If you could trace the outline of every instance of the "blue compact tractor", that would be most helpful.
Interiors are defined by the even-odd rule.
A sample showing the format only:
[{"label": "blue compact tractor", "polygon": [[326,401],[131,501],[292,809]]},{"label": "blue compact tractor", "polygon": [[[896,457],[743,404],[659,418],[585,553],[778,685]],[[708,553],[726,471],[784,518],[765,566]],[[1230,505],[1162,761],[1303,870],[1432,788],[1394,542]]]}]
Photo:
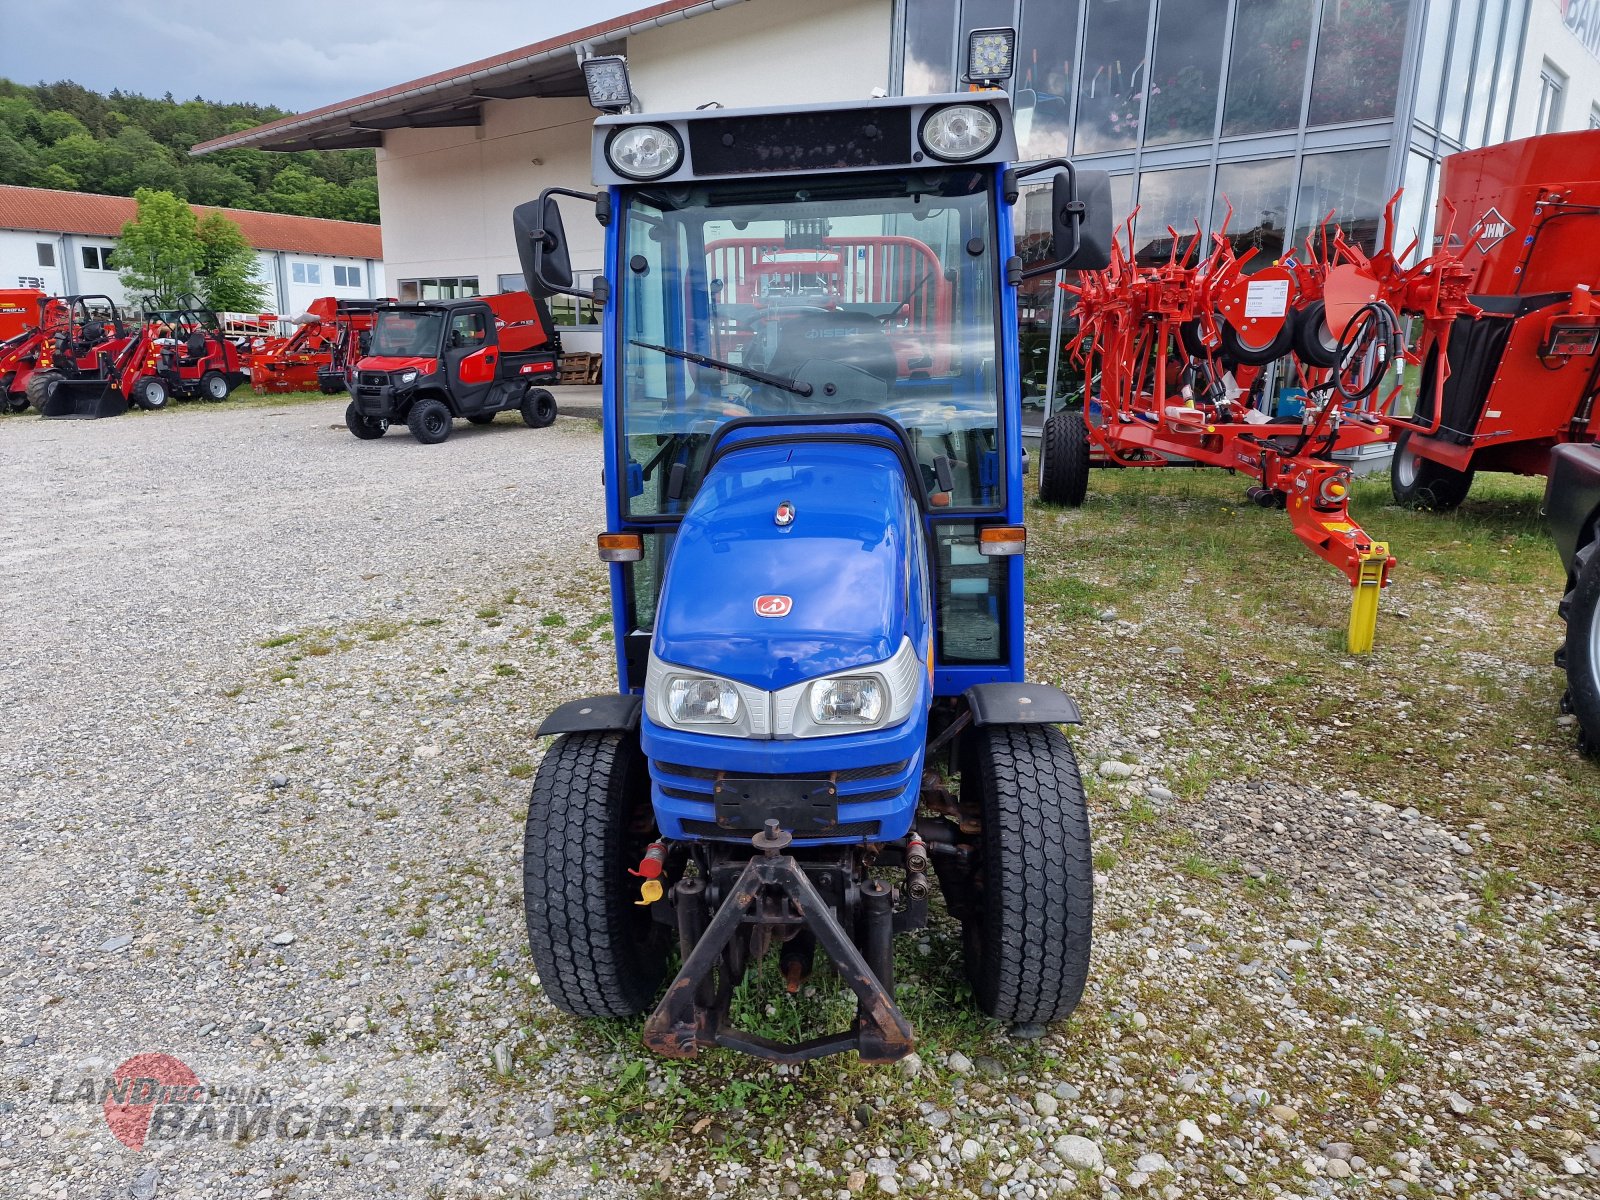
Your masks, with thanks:
[{"label": "blue compact tractor", "polygon": [[[1072,1013],[1085,984],[1091,945],[1092,867],[1084,788],[1062,725],[1079,721],[1076,704],[1056,688],[1026,681],[1023,662],[1024,486],[1017,328],[1017,285],[1029,274],[1106,266],[1111,232],[1108,178],[1056,161],[1016,166],[1011,110],[1002,90],[814,106],[601,117],[592,142],[597,195],[552,189],[514,214],[529,290],[589,296],[603,305],[605,531],[597,543],[610,568],[619,690],[558,707],[538,731],[555,736],[534,783],[524,842],[525,909],[531,948],[546,994],[563,1010],[588,1017],[648,1016],[645,1043],[671,1057],[716,1044],[787,1062],[853,1049],[870,1062],[901,1058],[915,1042],[894,995],[893,936],[927,923],[932,873],[964,934],[966,967],[978,1007],[1025,1032]],[[859,1000],[850,1029],[787,1045],[733,1027],[734,988],[770,955],[791,992],[810,974],[819,951]],[[575,289],[558,196],[586,200],[605,232],[604,269],[589,291]],[[1017,257],[1012,205],[1033,185],[1040,222],[1034,266]],[[624,67],[618,60],[590,60],[590,82],[627,107]],[[666,979],[674,938],[682,965]]]}]

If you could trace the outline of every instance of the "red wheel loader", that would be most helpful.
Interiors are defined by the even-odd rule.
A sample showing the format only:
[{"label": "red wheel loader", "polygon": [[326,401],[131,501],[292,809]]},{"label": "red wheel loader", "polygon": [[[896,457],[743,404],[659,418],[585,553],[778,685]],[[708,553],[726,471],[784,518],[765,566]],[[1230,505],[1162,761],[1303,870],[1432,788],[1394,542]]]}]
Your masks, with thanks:
[{"label": "red wheel loader", "polygon": [[106,361],[119,355],[129,342],[131,332],[116,304],[105,295],[82,295],[51,297],[38,296],[32,325],[0,345],[0,397],[11,411],[21,411],[31,405],[41,410],[64,381],[95,380],[104,374]]}]

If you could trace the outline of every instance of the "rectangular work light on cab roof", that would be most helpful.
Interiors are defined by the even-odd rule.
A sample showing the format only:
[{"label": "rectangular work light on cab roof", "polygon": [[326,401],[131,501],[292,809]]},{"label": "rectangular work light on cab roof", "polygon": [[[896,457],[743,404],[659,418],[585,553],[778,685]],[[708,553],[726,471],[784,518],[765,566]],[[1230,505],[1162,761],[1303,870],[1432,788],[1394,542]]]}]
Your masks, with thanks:
[{"label": "rectangular work light on cab roof", "polygon": [[591,105],[601,111],[615,113],[627,110],[633,101],[631,86],[625,58],[621,56],[604,56],[583,60],[582,67]]},{"label": "rectangular work light on cab roof", "polygon": [[1016,31],[1008,27],[974,29],[969,35],[967,47],[967,81],[973,84],[994,86],[1010,78],[1013,72]]}]

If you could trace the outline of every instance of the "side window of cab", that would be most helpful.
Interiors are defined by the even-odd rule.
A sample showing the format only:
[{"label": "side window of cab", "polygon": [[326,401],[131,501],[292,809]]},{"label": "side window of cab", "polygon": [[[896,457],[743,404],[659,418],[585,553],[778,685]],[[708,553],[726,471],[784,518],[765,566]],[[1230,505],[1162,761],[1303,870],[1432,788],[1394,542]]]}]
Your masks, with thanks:
[{"label": "side window of cab", "polygon": [[450,348],[464,348],[470,350],[482,348],[487,343],[487,324],[483,313],[474,311],[455,314],[452,318],[448,335],[448,344]]}]

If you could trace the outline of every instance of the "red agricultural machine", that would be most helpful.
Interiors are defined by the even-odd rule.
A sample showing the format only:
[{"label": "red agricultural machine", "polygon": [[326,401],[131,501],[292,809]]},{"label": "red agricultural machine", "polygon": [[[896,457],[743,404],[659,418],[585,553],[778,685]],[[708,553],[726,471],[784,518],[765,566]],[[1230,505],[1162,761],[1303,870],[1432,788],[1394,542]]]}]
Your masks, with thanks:
[{"label": "red agricultural machine", "polygon": [[1600,130],[1545,135],[1453,155],[1444,162],[1443,201],[1463,216],[1454,228],[1438,228],[1435,242],[1464,262],[1476,311],[1457,316],[1450,340],[1441,403],[1433,405],[1433,377],[1438,374],[1438,352],[1425,361],[1415,429],[1401,432],[1391,468],[1392,491],[1400,501],[1447,511],[1462,503],[1477,470],[1546,474],[1554,446],[1599,439],[1600,308],[1591,292],[1600,272]]},{"label": "red agricultural machine", "polygon": [[341,300],[331,296],[316,299],[296,322],[297,328],[288,338],[254,339],[249,347],[248,371],[254,393],[265,394],[318,390],[328,395],[346,391],[348,370],[361,355],[372,330],[377,309],[389,300]]},{"label": "red agricultural machine", "polygon": [[26,326],[0,345],[0,397],[10,411],[21,411],[31,405],[42,410],[62,382],[101,378],[106,368],[106,361],[119,355],[131,340],[130,328],[115,303],[105,295],[48,296],[32,291],[33,315]]},{"label": "red agricultural machine", "polygon": [[[1061,411],[1046,421],[1041,448],[1041,500],[1076,505],[1083,501],[1091,465],[1126,468],[1210,466],[1241,472],[1256,481],[1246,494],[1259,505],[1287,509],[1295,533],[1312,551],[1347,574],[1354,590],[1346,641],[1352,653],[1371,650],[1379,594],[1395,560],[1352,519],[1347,506],[1352,469],[1336,454],[1393,438],[1396,428],[1414,427],[1396,411],[1401,385],[1383,386],[1391,366],[1403,357],[1421,363],[1444,353],[1455,320],[1478,311],[1467,297],[1469,274],[1452,254],[1435,255],[1410,268],[1400,266],[1416,247],[1394,253],[1393,217],[1397,196],[1386,209],[1383,248],[1371,258],[1325,222],[1299,252],[1252,272],[1254,251],[1238,256],[1222,230],[1203,259],[1199,231],[1187,238],[1174,230],[1168,262],[1147,268],[1134,263],[1132,217],[1107,269],[1062,286],[1078,295],[1079,334],[1070,348],[1099,392],[1089,414]],[[1408,352],[1402,332],[1402,314],[1422,319],[1421,346]]]},{"label": "red agricultural machine", "polygon": [[39,315],[39,303],[47,297],[45,292],[34,288],[0,289],[0,347],[36,326]]}]

